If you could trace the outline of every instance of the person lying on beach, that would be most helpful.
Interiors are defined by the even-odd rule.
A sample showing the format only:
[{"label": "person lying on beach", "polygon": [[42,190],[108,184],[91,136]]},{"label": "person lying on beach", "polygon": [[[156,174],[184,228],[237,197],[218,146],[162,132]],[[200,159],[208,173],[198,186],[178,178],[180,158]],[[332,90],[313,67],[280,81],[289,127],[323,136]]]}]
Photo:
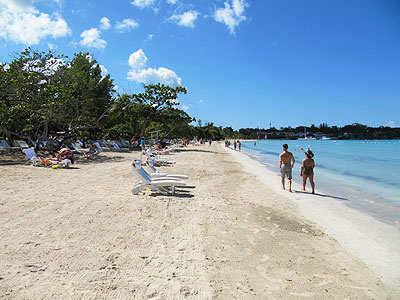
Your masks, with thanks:
[{"label": "person lying on beach", "polygon": [[312,194],[316,193],[315,192],[314,175],[313,170],[315,167],[315,162],[313,159],[314,155],[310,149],[308,149],[305,153],[306,157],[303,161],[302,164],[300,176],[304,177],[303,178],[303,191],[305,191],[306,183],[307,181],[308,177],[312,188]]},{"label": "person lying on beach", "polygon": [[98,155],[97,146],[94,144],[93,144],[89,147],[88,151],[84,153],[85,158],[96,158],[100,157]]},{"label": "person lying on beach", "polygon": [[60,162],[64,160],[64,159],[68,159],[71,160],[72,165],[74,162],[74,156],[71,150],[70,150],[66,148],[62,148],[59,152],[57,156],[57,161]]},{"label": "person lying on beach", "polygon": [[287,151],[288,150],[288,146],[287,144],[283,144],[283,151],[279,156],[279,165],[281,174],[282,182],[282,187],[284,191],[285,189],[285,177],[289,178],[288,179],[289,185],[289,192],[292,192],[291,186],[292,184],[292,171],[295,161],[294,157],[292,153]]}]

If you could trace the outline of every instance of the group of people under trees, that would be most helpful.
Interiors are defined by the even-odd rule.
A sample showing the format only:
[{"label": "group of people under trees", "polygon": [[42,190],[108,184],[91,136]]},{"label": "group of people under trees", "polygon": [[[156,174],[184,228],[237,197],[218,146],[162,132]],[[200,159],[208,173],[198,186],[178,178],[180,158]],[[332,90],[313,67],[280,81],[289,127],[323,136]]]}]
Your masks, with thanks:
[{"label": "group of people under trees", "polygon": [[[285,191],[285,178],[288,177],[289,187],[289,192],[292,192],[291,186],[292,182],[292,170],[295,163],[295,159],[292,153],[288,151],[288,145],[283,143],[283,152],[279,156],[279,164],[281,175],[282,183],[282,187]],[[315,194],[314,174],[315,161],[313,160],[314,154],[309,148],[305,153],[306,158],[302,162],[301,170],[300,174],[303,178],[303,192],[305,190],[307,179],[309,179],[312,189],[312,194]]]}]

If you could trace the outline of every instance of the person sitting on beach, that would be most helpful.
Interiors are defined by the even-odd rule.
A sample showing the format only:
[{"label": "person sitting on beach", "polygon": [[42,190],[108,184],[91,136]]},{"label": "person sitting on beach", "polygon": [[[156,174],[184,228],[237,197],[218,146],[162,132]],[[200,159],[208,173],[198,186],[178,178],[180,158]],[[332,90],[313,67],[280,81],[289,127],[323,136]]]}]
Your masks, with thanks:
[{"label": "person sitting on beach", "polygon": [[315,185],[313,179],[314,179],[314,175],[313,170],[315,167],[315,162],[313,159],[314,155],[310,149],[308,149],[305,153],[306,157],[303,161],[302,164],[300,176],[304,177],[303,178],[303,191],[305,191],[306,183],[308,177],[312,188],[312,194],[316,193],[315,192]]},{"label": "person sitting on beach", "polygon": [[130,144],[134,147],[138,146],[137,145],[137,142],[135,138],[135,136],[133,136],[130,142]]},{"label": "person sitting on beach", "polygon": [[98,154],[97,147],[95,144],[93,144],[89,147],[88,151],[85,152],[84,155],[85,158],[98,158]]},{"label": "person sitting on beach", "polygon": [[57,161],[60,162],[66,159],[72,160],[71,161],[72,165],[74,162],[74,157],[73,153],[70,149],[64,148],[62,148],[59,152],[57,156]]},{"label": "person sitting on beach", "polygon": [[154,151],[159,151],[164,149],[160,141],[154,149]]},{"label": "person sitting on beach", "polygon": [[283,151],[279,156],[279,165],[281,174],[282,182],[282,187],[284,191],[285,189],[285,177],[289,178],[288,179],[289,185],[289,192],[292,192],[291,186],[292,184],[292,171],[295,161],[294,157],[292,153],[287,151],[288,150],[288,146],[287,144],[283,144]]}]

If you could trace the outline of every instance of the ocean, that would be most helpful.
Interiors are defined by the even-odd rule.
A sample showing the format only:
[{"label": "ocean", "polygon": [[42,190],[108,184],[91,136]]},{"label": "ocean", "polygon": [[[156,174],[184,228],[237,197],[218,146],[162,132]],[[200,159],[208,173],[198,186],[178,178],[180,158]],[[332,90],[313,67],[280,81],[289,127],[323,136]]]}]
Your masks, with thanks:
[{"label": "ocean", "polygon": [[[332,197],[355,209],[365,212],[382,221],[400,227],[400,140],[283,140],[259,140],[255,141],[242,141],[242,151],[254,159],[265,165],[265,167],[279,175],[279,155],[282,151],[282,144],[287,143],[289,147],[288,151],[292,152],[296,161],[293,171],[293,181],[301,185],[300,169],[302,161],[305,157],[304,153],[308,148],[313,151],[316,165],[314,179],[316,186],[316,193],[321,196]],[[306,188],[310,192],[310,185],[308,181]]]}]

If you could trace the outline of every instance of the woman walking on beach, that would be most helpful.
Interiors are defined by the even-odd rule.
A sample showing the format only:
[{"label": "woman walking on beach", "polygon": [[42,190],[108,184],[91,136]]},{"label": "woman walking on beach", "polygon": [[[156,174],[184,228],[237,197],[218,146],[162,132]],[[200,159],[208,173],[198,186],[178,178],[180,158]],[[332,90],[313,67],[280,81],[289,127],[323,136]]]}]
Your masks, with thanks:
[{"label": "woman walking on beach", "polygon": [[315,163],[313,159],[314,155],[310,149],[308,149],[305,153],[306,157],[303,161],[302,164],[300,176],[304,177],[303,178],[303,191],[305,191],[306,184],[307,180],[308,177],[312,188],[312,194],[316,193],[315,192],[314,175],[313,170],[315,167]]}]

